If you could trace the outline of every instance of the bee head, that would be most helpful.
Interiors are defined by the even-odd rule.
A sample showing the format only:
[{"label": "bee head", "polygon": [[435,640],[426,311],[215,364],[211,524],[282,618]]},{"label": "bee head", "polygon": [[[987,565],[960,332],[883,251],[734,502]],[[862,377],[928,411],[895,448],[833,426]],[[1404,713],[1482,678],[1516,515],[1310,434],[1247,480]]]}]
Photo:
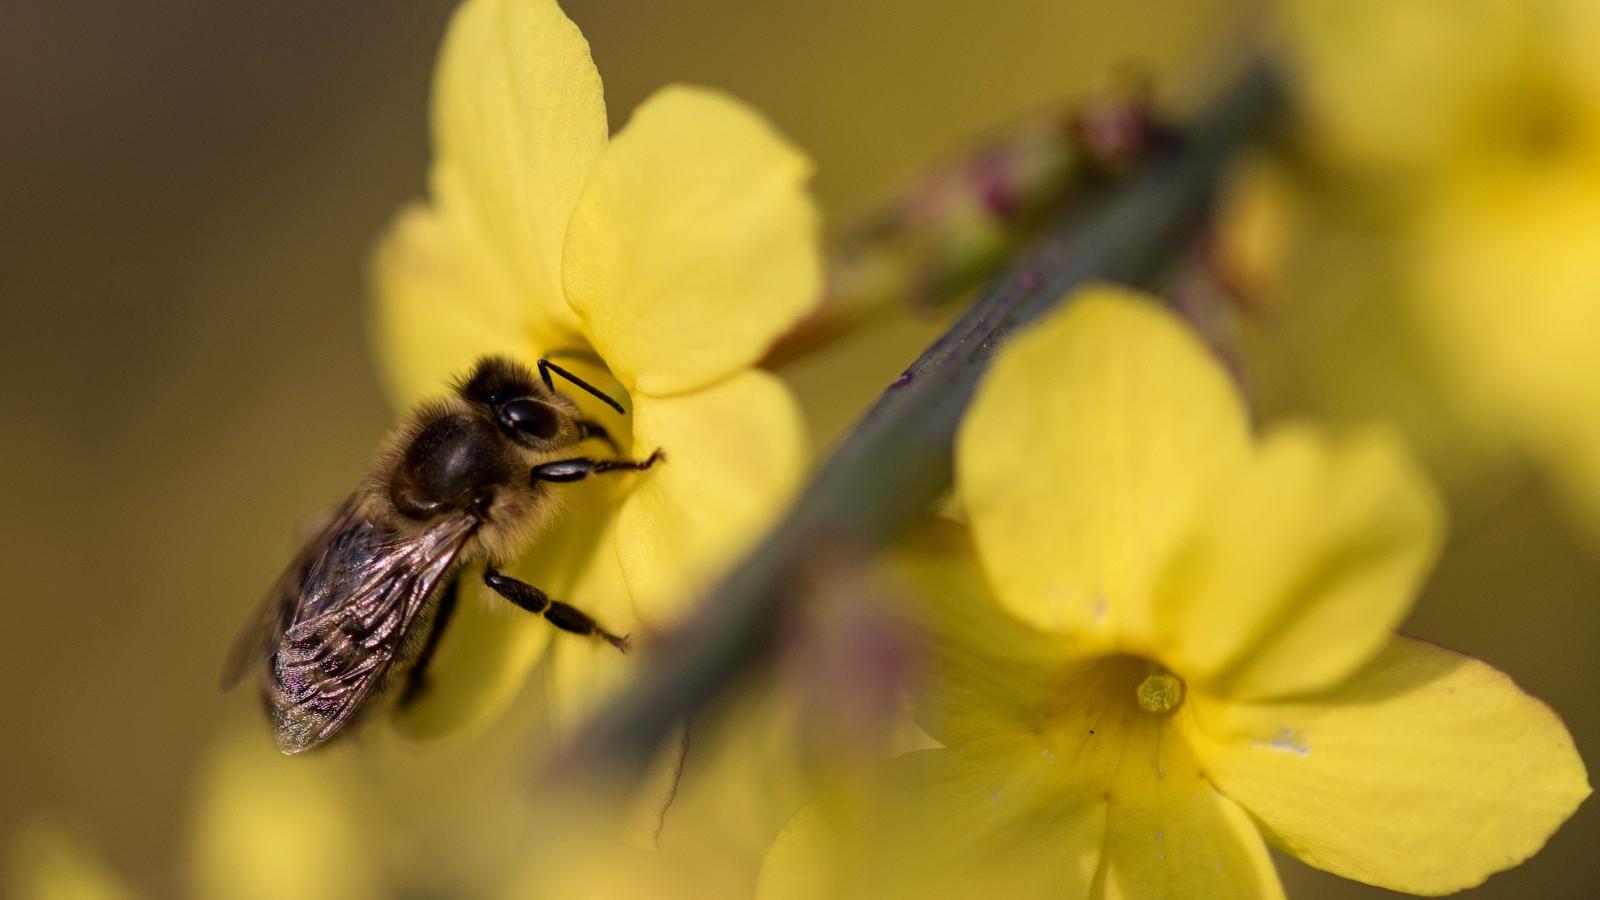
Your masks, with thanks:
[{"label": "bee head", "polygon": [[578,409],[566,397],[546,387],[526,368],[504,357],[485,357],[478,362],[468,377],[457,385],[457,394],[491,420],[504,436],[524,448],[531,450],[550,450],[579,440]]},{"label": "bee head", "polygon": [[421,407],[401,435],[382,480],[395,510],[410,520],[426,520],[493,502],[500,486],[524,480],[530,466],[586,436],[580,411],[570,399],[547,387],[523,367],[505,358],[487,357],[479,361],[467,377],[455,385],[455,396]]}]

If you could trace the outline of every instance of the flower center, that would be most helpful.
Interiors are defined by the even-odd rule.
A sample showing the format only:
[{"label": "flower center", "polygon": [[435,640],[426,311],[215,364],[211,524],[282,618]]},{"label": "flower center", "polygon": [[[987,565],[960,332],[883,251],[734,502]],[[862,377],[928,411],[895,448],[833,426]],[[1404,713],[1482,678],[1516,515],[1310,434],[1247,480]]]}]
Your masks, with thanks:
[{"label": "flower center", "polygon": [[1147,712],[1155,714],[1169,713],[1180,705],[1184,695],[1184,683],[1180,678],[1162,669],[1156,668],[1141,681],[1136,690],[1136,694],[1139,706]]}]

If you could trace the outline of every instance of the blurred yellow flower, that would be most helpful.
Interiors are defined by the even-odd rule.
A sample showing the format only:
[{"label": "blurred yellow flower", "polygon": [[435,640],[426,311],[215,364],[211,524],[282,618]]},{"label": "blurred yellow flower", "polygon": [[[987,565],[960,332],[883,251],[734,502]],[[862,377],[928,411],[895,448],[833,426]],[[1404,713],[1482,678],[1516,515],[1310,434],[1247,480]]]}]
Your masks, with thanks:
[{"label": "blurred yellow flower", "polygon": [[750,898],[765,849],[790,813],[803,804],[808,792],[797,758],[796,708],[791,696],[763,687],[711,726],[696,729],[669,814],[645,818],[629,810],[618,823],[610,785],[600,782],[561,785],[554,793],[542,794],[534,811],[534,839],[501,879],[501,898]]},{"label": "blurred yellow flower", "polygon": [[[667,462],[625,484],[582,484],[562,493],[570,508],[527,557],[511,566],[520,576],[636,638],[676,616],[693,590],[746,544],[795,489],[807,457],[799,408],[781,380],[754,367],[770,345],[816,302],[820,281],[815,209],[805,187],[811,164],[757,115],[714,90],[667,87],[643,103],[609,141],[601,84],[583,37],[552,0],[468,0],[450,25],[436,76],[431,203],[404,211],[376,253],[375,341],[380,370],[396,406],[407,407],[435,393],[482,354],[498,353],[529,361],[553,353],[599,384],[626,392],[626,422],[578,395],[633,457],[664,447]],[[429,692],[404,720],[416,732],[438,732],[503,708],[548,645],[552,630],[529,617],[495,613],[507,604],[490,597],[461,606],[435,658]],[[619,680],[625,662],[608,646],[557,640],[553,667],[558,701],[572,703]]]},{"label": "blurred yellow flower", "polygon": [[1304,325],[1286,341],[1281,332],[1266,339],[1320,408],[1365,415],[1384,413],[1404,423],[1442,470],[1478,475],[1482,465],[1514,452],[1554,471],[1566,498],[1600,530],[1600,409],[1590,400],[1600,383],[1600,258],[1590,246],[1600,227],[1600,4],[1573,0],[1279,0],[1291,77],[1304,114],[1295,159],[1249,179],[1235,200],[1233,244],[1260,290],[1292,303],[1286,312]]},{"label": "blurred yellow flower", "polygon": [[189,870],[192,896],[222,900],[361,900],[387,894],[377,848],[392,835],[370,833],[371,815],[362,815],[357,793],[350,788],[354,773],[350,758],[333,753],[288,763],[251,731],[226,734],[211,751],[193,789],[197,800],[191,827]]},{"label": "blurred yellow flower", "polygon": [[971,544],[956,527],[912,549],[908,569],[921,601],[911,614],[928,639],[927,677],[913,698],[918,721],[946,746],[898,759],[871,800],[818,800],[795,818],[774,846],[761,876],[764,897],[853,896],[1280,896],[1266,842],[1321,869],[1393,889],[1436,894],[1467,887],[1532,855],[1589,793],[1585,770],[1560,719],[1488,665],[1420,641],[1392,636],[1439,545],[1442,519],[1431,489],[1392,441],[1373,431],[1337,439],[1307,425],[1283,425],[1256,441],[1225,370],[1177,320],[1145,300],[1105,287],[1089,291],[1003,351],[976,396],[957,440],[957,486],[970,518]]},{"label": "blurred yellow flower", "polygon": [[121,878],[73,831],[42,818],[22,823],[8,838],[9,844],[4,875],[4,896],[18,900],[132,900],[136,895],[126,888]]}]

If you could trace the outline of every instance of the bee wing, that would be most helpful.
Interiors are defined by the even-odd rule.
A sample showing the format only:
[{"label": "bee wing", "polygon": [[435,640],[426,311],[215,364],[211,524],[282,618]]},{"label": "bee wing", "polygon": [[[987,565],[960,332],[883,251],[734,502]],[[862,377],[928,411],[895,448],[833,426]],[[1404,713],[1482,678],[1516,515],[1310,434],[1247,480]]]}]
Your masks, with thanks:
[{"label": "bee wing", "polygon": [[306,575],[306,571],[329,544],[333,535],[348,526],[355,513],[355,498],[349,498],[335,511],[322,515],[311,540],[303,547],[293,562],[283,573],[255,612],[240,629],[229,648],[219,680],[219,689],[225,692],[233,689],[268,659],[272,648],[292,621],[297,603],[298,590]]},{"label": "bee wing", "polygon": [[219,689],[224,692],[230,691],[241,683],[249,673],[265,659],[271,645],[286,626],[286,614],[293,613],[292,595],[288,590],[289,580],[286,574],[235,637],[225,659],[219,682]]},{"label": "bee wing", "polygon": [[269,663],[269,704],[278,727],[277,738],[281,751],[299,753],[325,741],[347,724],[386,676],[420,610],[454,564],[475,524],[470,516],[454,516],[415,536],[403,536],[352,511],[337,520],[295,582],[293,612],[283,618]]}]

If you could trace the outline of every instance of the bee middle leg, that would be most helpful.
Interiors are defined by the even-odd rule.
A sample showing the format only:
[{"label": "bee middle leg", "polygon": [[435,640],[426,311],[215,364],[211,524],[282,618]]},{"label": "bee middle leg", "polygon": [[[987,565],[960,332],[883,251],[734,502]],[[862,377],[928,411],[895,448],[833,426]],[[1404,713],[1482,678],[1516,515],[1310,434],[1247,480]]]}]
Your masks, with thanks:
[{"label": "bee middle leg", "polygon": [[622,459],[598,460],[582,457],[554,461],[533,466],[530,471],[530,483],[579,481],[592,475],[618,471],[640,471],[648,469],[665,458],[663,452],[659,447],[645,460],[632,460]]},{"label": "bee middle leg", "polygon": [[424,643],[406,675],[406,680],[398,699],[398,706],[405,707],[414,703],[429,690],[431,674],[430,665],[457,606],[461,576],[459,571],[450,575],[436,602]]},{"label": "bee middle leg", "polygon": [[571,605],[553,600],[542,589],[500,572],[492,565],[485,568],[483,578],[486,585],[513,604],[531,613],[543,615],[551,624],[564,631],[585,636],[597,636],[623,652],[627,651],[629,644],[627,635],[618,636],[602,628],[592,617]]}]

